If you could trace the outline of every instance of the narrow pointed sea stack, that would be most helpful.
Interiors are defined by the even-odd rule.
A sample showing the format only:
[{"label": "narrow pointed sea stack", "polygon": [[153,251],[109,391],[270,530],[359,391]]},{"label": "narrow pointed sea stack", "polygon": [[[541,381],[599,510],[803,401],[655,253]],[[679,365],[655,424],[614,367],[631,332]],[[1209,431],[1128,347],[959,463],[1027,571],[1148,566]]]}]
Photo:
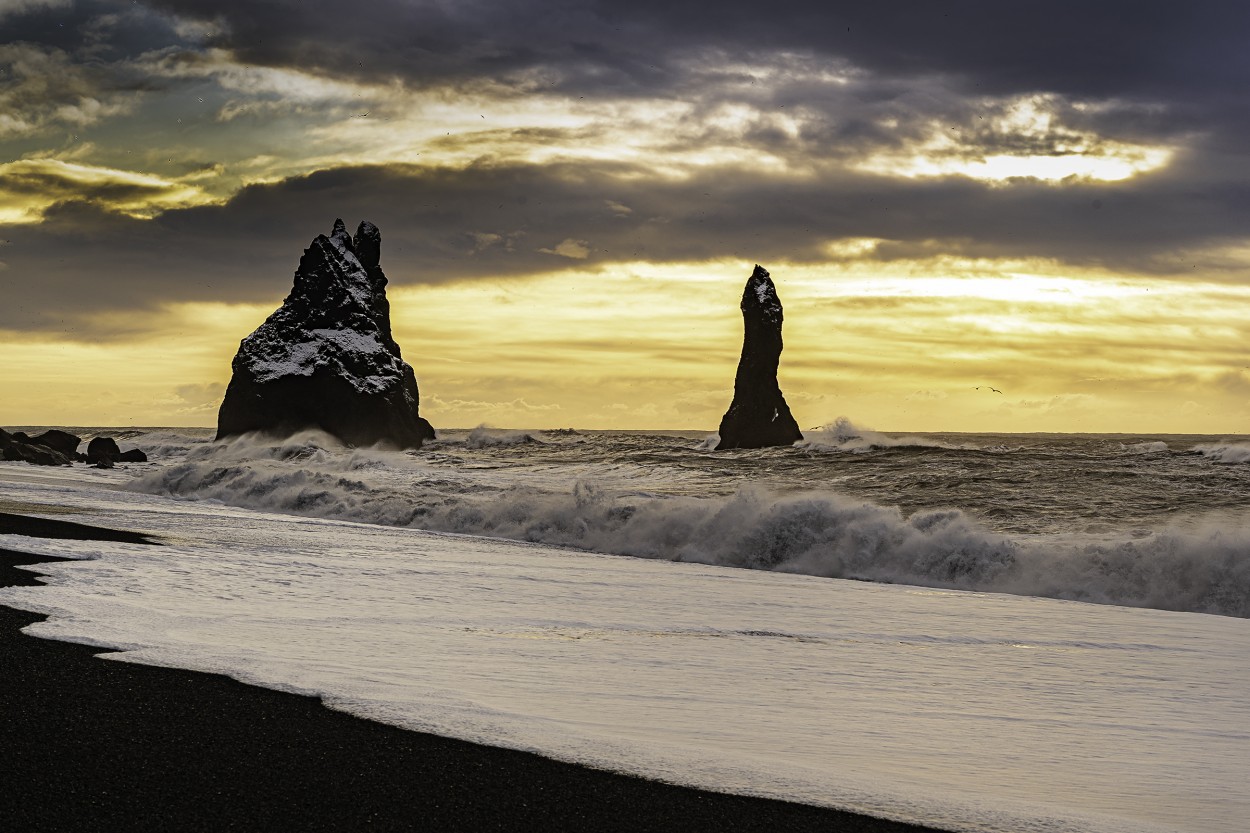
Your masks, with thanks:
[{"label": "narrow pointed sea stack", "polygon": [[751,448],[789,445],[801,439],[802,435],[779,388],[777,374],[780,355],[783,349],[782,334],[783,310],[768,271],[757,264],[745,287],[740,306],[744,317],[744,343],[736,376],[732,403],[720,422],[718,449]]},{"label": "narrow pointed sea stack", "polygon": [[385,442],[401,448],[415,448],[435,436],[432,426],[418,414],[419,396],[413,369],[402,360],[399,347],[392,337],[385,287],[388,282],[379,265],[381,234],[375,225],[362,221],[353,240],[341,220],[336,220],[330,237],[319,235],[304,253],[294,277],[294,287],[281,306],[256,331],[243,340],[232,364],[233,374],[219,413],[217,439],[253,431],[284,434],[305,428],[319,428],[354,446]]}]

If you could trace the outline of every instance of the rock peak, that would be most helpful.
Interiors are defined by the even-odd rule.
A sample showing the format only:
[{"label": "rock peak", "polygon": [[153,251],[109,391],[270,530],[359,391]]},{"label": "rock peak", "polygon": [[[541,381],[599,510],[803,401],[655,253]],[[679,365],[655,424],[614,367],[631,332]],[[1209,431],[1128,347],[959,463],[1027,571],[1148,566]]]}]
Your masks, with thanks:
[{"label": "rock peak", "polygon": [[744,290],[741,305],[745,316],[748,307],[758,307],[763,314],[771,321],[780,324],[783,319],[782,307],[769,272],[761,266],[756,264]]},{"label": "rock peak", "polygon": [[367,270],[371,271],[379,268],[380,258],[381,233],[377,226],[367,221],[361,221],[353,241],[354,251],[362,266]]},{"label": "rock peak", "polygon": [[385,277],[379,264],[381,233],[374,224],[361,222],[354,242],[341,218],[336,220],[330,236],[317,236],[301,258],[291,292],[278,310],[241,343],[232,365],[233,375],[219,414],[218,439],[252,431],[286,433],[308,427],[320,428],[352,445],[386,442],[401,447],[418,447],[435,432],[418,414],[419,395],[413,370],[402,358],[399,347],[392,337]]},{"label": "rock peak", "polygon": [[753,448],[790,445],[803,438],[778,385],[777,374],[783,343],[782,339],[783,309],[769,272],[757,263],[745,286],[740,305],[744,321],[744,342],[735,381],[733,399],[720,424],[718,449]]}]

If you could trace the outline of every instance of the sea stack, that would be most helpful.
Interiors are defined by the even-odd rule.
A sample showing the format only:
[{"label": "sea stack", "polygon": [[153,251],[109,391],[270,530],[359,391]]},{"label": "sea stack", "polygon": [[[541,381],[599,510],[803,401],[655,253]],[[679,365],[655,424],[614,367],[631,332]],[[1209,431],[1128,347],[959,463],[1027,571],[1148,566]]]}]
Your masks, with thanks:
[{"label": "sea stack", "polygon": [[217,439],[254,431],[285,435],[304,428],[319,428],[351,445],[386,443],[401,448],[416,448],[435,435],[432,426],[418,414],[419,396],[414,371],[401,357],[400,348],[392,337],[385,276],[379,265],[381,234],[375,225],[363,221],[353,239],[341,219],[335,221],[331,235],[318,235],[301,258],[290,294],[273,314],[242,342],[232,364],[233,374],[219,412]]},{"label": "sea stack", "polygon": [[791,445],[803,437],[785,401],[777,380],[778,363],[783,347],[782,334],[783,310],[769,272],[757,264],[747,282],[740,305],[744,320],[744,342],[735,380],[733,401],[720,422],[717,450]]}]

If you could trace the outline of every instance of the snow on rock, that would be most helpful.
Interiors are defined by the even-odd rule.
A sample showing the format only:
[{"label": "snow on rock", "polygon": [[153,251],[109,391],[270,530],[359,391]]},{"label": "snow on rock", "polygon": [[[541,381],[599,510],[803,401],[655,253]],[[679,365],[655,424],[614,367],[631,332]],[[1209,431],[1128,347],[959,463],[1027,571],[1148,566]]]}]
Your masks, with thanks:
[{"label": "snow on rock", "polygon": [[352,445],[382,442],[401,447],[417,447],[434,436],[433,428],[418,413],[419,396],[413,370],[404,360],[391,332],[385,277],[380,266],[381,233],[372,223],[361,222],[354,240],[341,220],[336,220],[330,236],[319,235],[304,253],[294,277],[294,286],[282,305],[256,331],[243,340],[233,362],[233,375],[219,414],[218,439],[252,431],[287,433],[310,427],[319,428]]}]

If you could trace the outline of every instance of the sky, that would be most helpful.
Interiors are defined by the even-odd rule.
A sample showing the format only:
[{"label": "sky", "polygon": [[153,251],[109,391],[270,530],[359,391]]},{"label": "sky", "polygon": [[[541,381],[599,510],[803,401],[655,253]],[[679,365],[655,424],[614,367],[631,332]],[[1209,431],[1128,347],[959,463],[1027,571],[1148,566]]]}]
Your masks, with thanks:
[{"label": "sky", "polygon": [[729,401],[742,338],[739,297],[756,262],[771,271],[786,313],[779,383],[804,430],[845,418],[875,430],[1250,433],[1250,97],[1250,4],[1154,2],[936,2],[435,0],[0,0],[0,425],[214,425],[235,349],[285,297],[302,250],[338,218],[379,225],[396,338],[419,380],[423,414],[437,427],[715,428]]}]

